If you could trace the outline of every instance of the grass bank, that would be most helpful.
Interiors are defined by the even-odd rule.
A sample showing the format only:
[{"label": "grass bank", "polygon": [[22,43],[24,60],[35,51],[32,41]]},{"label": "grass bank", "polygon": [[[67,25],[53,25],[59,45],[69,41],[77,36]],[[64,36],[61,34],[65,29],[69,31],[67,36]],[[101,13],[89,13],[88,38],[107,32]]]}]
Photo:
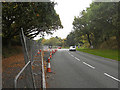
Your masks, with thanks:
[{"label": "grass bank", "polygon": [[112,50],[108,49],[110,50],[100,49],[87,49],[81,48],[77,48],[78,51],[80,51],[88,53],[99,56],[112,59],[115,60],[120,61],[120,56],[118,54],[118,50]]}]

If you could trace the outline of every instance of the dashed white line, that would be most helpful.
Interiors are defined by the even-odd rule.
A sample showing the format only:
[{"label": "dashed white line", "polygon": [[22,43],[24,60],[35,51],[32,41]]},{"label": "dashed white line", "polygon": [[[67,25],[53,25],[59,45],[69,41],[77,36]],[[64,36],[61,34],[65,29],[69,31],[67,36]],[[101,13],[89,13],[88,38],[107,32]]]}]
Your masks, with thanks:
[{"label": "dashed white line", "polygon": [[104,73],[105,75],[119,82],[120,82],[120,80],[106,73]]},{"label": "dashed white line", "polygon": [[[83,62],[83,63],[91,68],[95,69],[95,67],[91,66],[93,65],[88,64],[85,62]],[[71,54],[71,56],[75,58],[75,59],[79,61],[81,60],[76,57],[74,57],[71,53],[67,52],[70,54]]]},{"label": "dashed white line", "polygon": [[72,53],[67,52],[70,54]]},{"label": "dashed white line", "polygon": [[75,59],[79,61],[81,60],[76,57],[75,58]]},{"label": "dashed white line", "polygon": [[81,60],[76,57],[74,57],[71,53],[73,52],[69,53],[68,51],[69,54],[77,60],[79,61]]},{"label": "dashed white line", "polygon": [[94,69],[96,68],[94,67],[93,66],[88,64],[84,62],[83,61],[84,64]]},{"label": "dashed white line", "polygon": [[[119,82],[120,82],[120,80],[106,73],[103,74],[105,75]],[[83,63],[91,68],[95,69],[95,67],[91,66],[93,65],[88,64],[85,62],[83,62]],[[80,59],[78,59],[78,58],[73,56],[72,54],[68,52],[69,54],[77,60],[80,61]]]},{"label": "dashed white line", "polygon": [[75,57],[73,55],[70,56]]}]

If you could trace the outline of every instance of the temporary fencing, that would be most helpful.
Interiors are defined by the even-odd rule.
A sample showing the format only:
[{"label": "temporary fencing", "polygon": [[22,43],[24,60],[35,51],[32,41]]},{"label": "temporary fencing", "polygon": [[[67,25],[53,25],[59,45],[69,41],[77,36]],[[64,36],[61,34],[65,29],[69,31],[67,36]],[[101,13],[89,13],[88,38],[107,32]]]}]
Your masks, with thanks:
[{"label": "temporary fencing", "polygon": [[[51,49],[50,50],[49,46],[42,46],[41,42],[39,41],[40,40],[36,41],[25,36],[23,30],[22,31],[20,34],[23,50],[24,56],[25,65],[21,70],[16,76],[14,80],[15,88],[35,88],[33,89],[38,88],[46,88],[45,73],[48,70],[43,68],[47,68],[47,65],[44,63],[47,63],[48,61],[48,57],[49,58],[51,57],[52,59],[52,55],[57,51],[55,48]],[[49,62],[49,63],[51,62],[49,60]],[[49,64],[49,66],[51,65]]]},{"label": "temporary fencing", "polygon": [[43,82],[42,79],[43,81],[42,77],[43,79],[42,74],[42,52],[41,54],[42,50],[42,46],[40,42],[37,42],[32,39],[29,38],[25,36],[23,30],[22,31],[20,34],[22,44],[24,55],[25,65],[22,69],[17,75],[15,78],[14,82],[15,86],[15,88],[43,88],[42,83]]}]

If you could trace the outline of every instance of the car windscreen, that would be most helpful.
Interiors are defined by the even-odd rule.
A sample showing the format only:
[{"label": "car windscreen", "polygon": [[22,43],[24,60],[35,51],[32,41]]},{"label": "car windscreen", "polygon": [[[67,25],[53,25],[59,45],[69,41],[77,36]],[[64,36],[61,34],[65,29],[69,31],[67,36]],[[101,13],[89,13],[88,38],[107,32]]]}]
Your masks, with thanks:
[{"label": "car windscreen", "polygon": [[75,46],[72,46],[72,48],[75,48]]}]

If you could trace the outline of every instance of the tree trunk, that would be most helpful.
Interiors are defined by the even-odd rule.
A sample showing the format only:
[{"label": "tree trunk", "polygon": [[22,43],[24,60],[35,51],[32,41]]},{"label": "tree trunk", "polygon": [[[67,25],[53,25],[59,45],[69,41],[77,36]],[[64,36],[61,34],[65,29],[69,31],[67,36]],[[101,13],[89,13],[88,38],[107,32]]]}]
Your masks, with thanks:
[{"label": "tree trunk", "polygon": [[120,51],[120,32],[119,30],[117,36],[116,34],[116,39],[118,44],[118,48]]},{"label": "tree trunk", "polygon": [[88,33],[87,35],[88,41],[90,45],[91,48],[91,43],[90,38]]}]

